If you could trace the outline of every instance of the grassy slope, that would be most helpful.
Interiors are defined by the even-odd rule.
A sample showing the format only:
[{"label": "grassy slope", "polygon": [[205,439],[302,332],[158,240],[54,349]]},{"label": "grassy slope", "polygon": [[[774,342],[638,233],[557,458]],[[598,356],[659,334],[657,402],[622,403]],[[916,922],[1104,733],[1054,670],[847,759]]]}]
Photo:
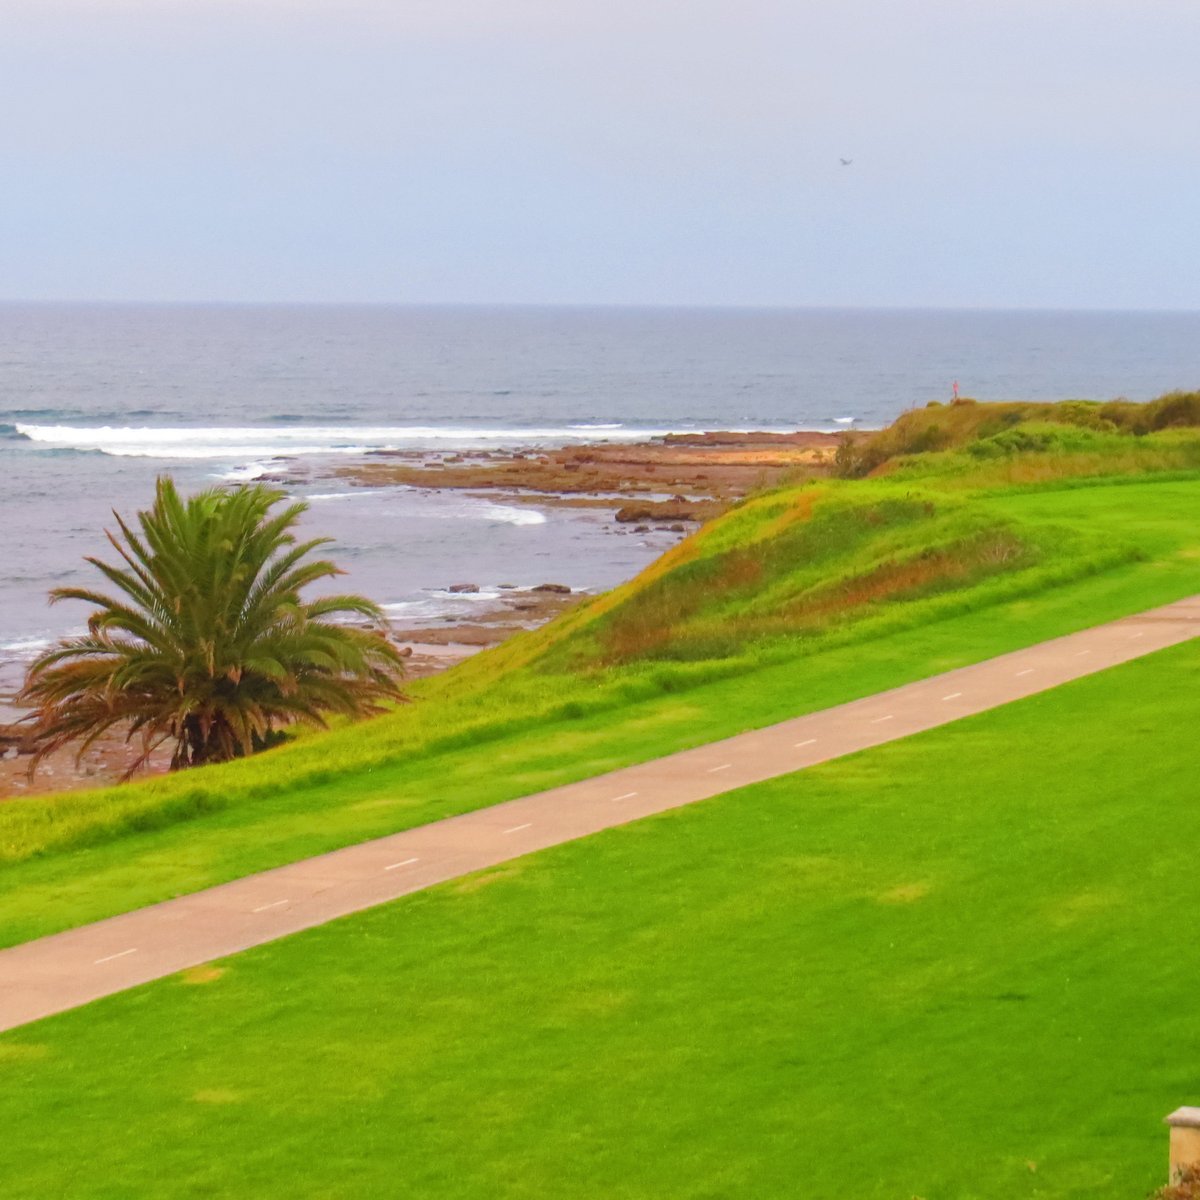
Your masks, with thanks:
[{"label": "grassy slope", "polygon": [[[1103,474],[1119,461],[1119,470],[1136,471],[1170,458],[1176,467],[1200,466],[1200,441],[1195,432],[1200,423],[1200,392],[1175,392],[1148,403],[1075,401],[1051,403],[1023,402],[977,403],[968,399],[948,406],[936,402],[904,413],[889,426],[877,432],[852,438],[836,454],[840,473],[855,478],[885,466],[889,471],[906,456],[949,450],[959,452],[964,462],[1011,457],[1015,454],[1048,457],[1072,455],[1071,474]],[[941,461],[936,468],[944,472],[953,462]]]},{"label": "grassy slope", "polygon": [[1193,643],[924,735],[574,843],[230,959],[220,970],[191,972],[0,1037],[0,1176],[6,1197],[545,1197],[785,1197],[943,1200],[1143,1196],[1165,1173],[1164,1113],[1200,1095],[1199,977],[1190,918],[1200,900],[1194,741],[1180,733],[1200,723],[1200,645]]},{"label": "grassy slope", "polygon": [[[0,876],[0,944],[8,944],[349,843],[591,774],[861,695],[1200,590],[1200,480],[1191,476],[1127,484],[999,493],[974,503],[1000,522],[1014,522],[1042,547],[1047,561],[1030,569],[1051,579],[1058,563],[1050,550],[1058,529],[1090,531],[1092,539],[1072,561],[1087,563],[1088,546],[1137,546],[1145,559],[1003,600],[1010,576],[987,577],[970,589],[869,608],[854,620],[721,664],[636,663],[586,675],[551,674],[520,662],[547,649],[553,653],[563,633],[551,628],[503,648],[430,685],[428,700],[389,719],[252,763],[112,793],[0,806],[0,847],[16,851]],[[20,852],[80,814],[98,843],[83,849],[52,849],[33,859]],[[300,785],[285,767],[308,756],[321,770]],[[600,602],[598,608],[648,593],[645,579]],[[578,641],[594,636],[583,613],[570,637]],[[134,826],[103,837],[112,813]],[[706,536],[720,549],[726,526],[714,525]],[[185,821],[159,803],[183,799]],[[680,690],[693,672],[714,681]],[[186,806],[197,792],[204,801],[198,816]],[[150,812],[139,817],[137,806],[147,799]],[[238,779],[259,781],[239,791]]]}]

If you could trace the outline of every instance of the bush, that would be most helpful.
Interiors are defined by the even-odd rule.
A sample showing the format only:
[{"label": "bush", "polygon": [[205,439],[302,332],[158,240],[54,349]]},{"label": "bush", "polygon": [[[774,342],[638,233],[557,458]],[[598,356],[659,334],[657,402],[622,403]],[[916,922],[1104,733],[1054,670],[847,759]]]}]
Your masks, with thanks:
[{"label": "bush", "polygon": [[1152,1200],[1200,1200],[1200,1162],[1180,1168],[1174,1182],[1152,1193]]}]

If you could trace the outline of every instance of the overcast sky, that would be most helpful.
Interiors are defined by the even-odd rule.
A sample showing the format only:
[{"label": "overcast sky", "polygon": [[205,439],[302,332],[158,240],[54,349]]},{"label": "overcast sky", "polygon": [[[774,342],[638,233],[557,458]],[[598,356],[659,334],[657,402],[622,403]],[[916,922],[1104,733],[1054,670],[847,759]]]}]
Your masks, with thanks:
[{"label": "overcast sky", "polygon": [[1200,3],[1195,0],[0,0],[0,295],[15,299],[138,299],[1158,308],[1200,308]]}]

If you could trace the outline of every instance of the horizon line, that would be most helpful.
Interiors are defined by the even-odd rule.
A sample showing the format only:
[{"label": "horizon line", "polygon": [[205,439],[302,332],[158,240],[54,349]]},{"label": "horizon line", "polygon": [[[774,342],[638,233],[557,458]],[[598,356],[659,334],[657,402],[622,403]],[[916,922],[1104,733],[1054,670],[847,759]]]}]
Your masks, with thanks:
[{"label": "horizon line", "polygon": [[24,307],[163,308],[313,308],[523,310],[637,311],[798,312],[863,312],[886,313],[992,314],[1182,315],[1200,315],[1200,307],[1152,307],[1025,305],[852,304],[716,303],[656,301],[544,301],[382,300],[252,299],[38,298],[0,297],[0,308]]}]

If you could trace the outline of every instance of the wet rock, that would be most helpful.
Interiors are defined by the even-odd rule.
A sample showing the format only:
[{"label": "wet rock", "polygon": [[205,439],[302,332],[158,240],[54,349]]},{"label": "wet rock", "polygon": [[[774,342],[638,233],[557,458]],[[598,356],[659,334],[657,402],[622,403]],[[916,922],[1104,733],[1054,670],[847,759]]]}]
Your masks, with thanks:
[{"label": "wet rock", "polygon": [[539,593],[550,593],[554,594],[567,595],[571,594],[572,589],[566,585],[555,583],[543,583],[532,588],[531,591]]},{"label": "wet rock", "polygon": [[638,504],[627,505],[617,510],[614,520],[623,524],[639,524],[653,522],[675,523],[682,521],[702,521],[720,509],[713,501],[688,501],[678,496],[666,501],[644,501]]},{"label": "wet rock", "polygon": [[480,591],[479,585],[471,583],[457,583],[449,586],[447,591],[456,594],[474,594]]},{"label": "wet rock", "polygon": [[501,583],[497,585],[499,590],[514,590],[519,586],[512,583]]},{"label": "wet rock", "polygon": [[670,532],[677,533],[686,533],[686,527],[681,523],[675,523],[668,527]]},{"label": "wet rock", "polygon": [[636,526],[633,532],[638,533],[644,533],[650,531],[650,526],[643,524]]},{"label": "wet rock", "polygon": [[20,754],[31,754],[34,748],[32,732],[30,726],[19,724],[0,725],[0,752],[6,758],[13,758]]},{"label": "wet rock", "polygon": [[652,517],[652,513],[649,508],[638,505],[627,505],[618,509],[615,515],[615,519],[618,523],[633,524],[646,521]]}]

